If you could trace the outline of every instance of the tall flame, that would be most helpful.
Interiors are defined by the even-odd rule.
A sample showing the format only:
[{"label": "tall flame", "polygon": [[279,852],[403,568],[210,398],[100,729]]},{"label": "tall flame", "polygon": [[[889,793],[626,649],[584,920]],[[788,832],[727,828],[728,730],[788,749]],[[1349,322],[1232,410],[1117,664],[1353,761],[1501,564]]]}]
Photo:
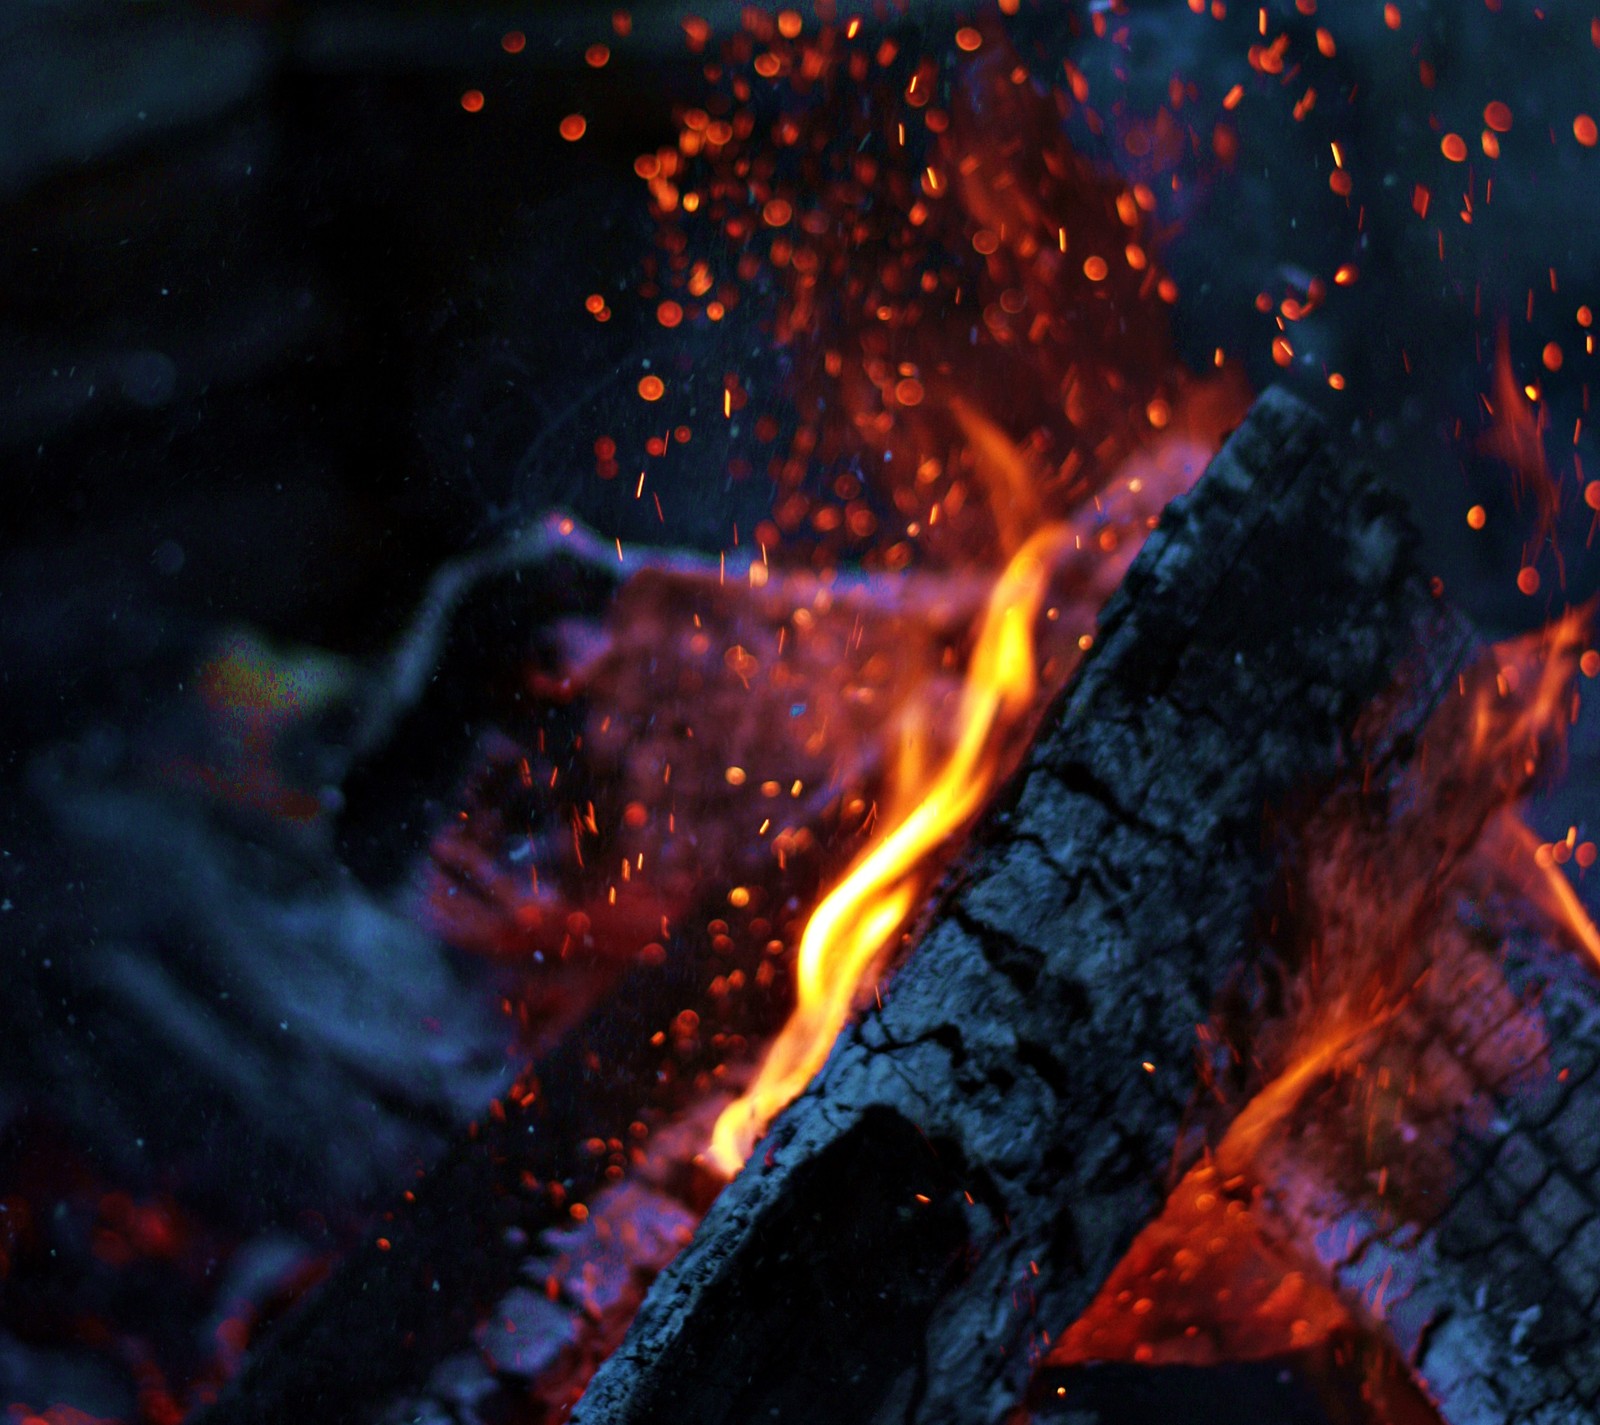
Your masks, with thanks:
[{"label": "tall flame", "polygon": [[[961,696],[957,743],[924,795],[875,846],[862,855],[811,916],[802,935],[796,966],[797,1005],[749,1089],[720,1115],[709,1153],[714,1166],[731,1175],[742,1165],[767,1122],[803,1089],[821,1066],[850,1013],[858,987],[885,956],[917,906],[932,871],[930,854],[975,815],[1003,770],[1004,732],[1026,717],[1033,705],[1038,679],[1032,630],[1057,559],[1067,546],[1071,527],[1057,522],[1036,532],[1011,559],[991,593]],[[914,750],[923,729],[912,727],[905,745]],[[899,771],[917,760],[909,749]]]}]

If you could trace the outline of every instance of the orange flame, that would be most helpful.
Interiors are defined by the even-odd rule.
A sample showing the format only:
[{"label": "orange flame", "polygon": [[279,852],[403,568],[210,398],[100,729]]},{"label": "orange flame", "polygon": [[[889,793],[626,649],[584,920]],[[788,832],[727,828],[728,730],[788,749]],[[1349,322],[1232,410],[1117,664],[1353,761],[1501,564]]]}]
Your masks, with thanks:
[{"label": "orange flame", "polygon": [[[933,715],[943,696],[935,681],[900,710],[898,755],[879,792],[884,833],[856,860],[804,925],[795,968],[797,1006],[748,1091],[720,1117],[707,1156],[725,1174],[736,1171],[767,1124],[819,1070],[866,983],[882,969],[943,865],[950,840],[972,821],[1011,765],[1032,718],[1092,642],[1092,615],[1154,521],[1144,516],[1189,485],[1244,402],[1228,372],[1209,386],[1185,379],[1170,350],[1163,310],[1176,291],[1146,256],[1145,209],[1134,192],[1113,192],[1063,143],[1056,103],[1017,81],[1021,65],[1000,43],[950,88],[951,107],[930,120],[926,166],[907,167],[905,128],[885,147],[884,117],[921,104],[887,91],[869,105],[852,96],[841,116],[864,153],[776,196],[802,214],[803,243],[777,269],[788,293],[776,327],[807,369],[827,371],[832,386],[795,445],[808,456],[865,461],[929,559],[961,566],[995,549],[1004,563],[977,627],[953,724]],[[737,207],[754,180],[786,183],[774,166],[755,164],[712,185],[742,240],[756,221]],[[867,69],[827,49],[816,74],[862,82]],[[777,528],[797,528],[808,507],[798,488],[778,504]],[[883,568],[901,571],[911,548],[898,544],[883,553]],[[1090,616],[1068,633],[1066,601]],[[934,70],[918,68],[906,92],[914,96]],[[791,484],[807,466],[795,459],[782,466]],[[1034,629],[1047,597],[1053,622]],[[1076,580],[1077,599],[1054,597]]]},{"label": "orange flame", "polygon": [[1541,903],[1545,911],[1572,941],[1589,955],[1600,968],[1600,931],[1579,898],[1570,881],[1556,862],[1539,856],[1536,838],[1527,826],[1518,821],[1514,825],[1514,836],[1519,845],[1541,873],[1540,881],[1531,891],[1532,896]]},{"label": "orange flame", "polygon": [[[919,902],[933,869],[929,855],[975,815],[1003,769],[1004,731],[1024,719],[1033,707],[1038,679],[1032,632],[1055,560],[1065,547],[1071,528],[1059,522],[1036,532],[1013,557],[993,589],[962,693],[957,744],[924,796],[884,838],[862,856],[814,912],[802,935],[797,964],[797,1008],[781,1032],[750,1089],[721,1115],[714,1131],[709,1157],[720,1170],[731,1175],[741,1166],[766,1123],[802,1090],[820,1067],[849,1014],[859,986],[892,945]],[[924,730],[913,725],[906,740],[913,749]]]}]

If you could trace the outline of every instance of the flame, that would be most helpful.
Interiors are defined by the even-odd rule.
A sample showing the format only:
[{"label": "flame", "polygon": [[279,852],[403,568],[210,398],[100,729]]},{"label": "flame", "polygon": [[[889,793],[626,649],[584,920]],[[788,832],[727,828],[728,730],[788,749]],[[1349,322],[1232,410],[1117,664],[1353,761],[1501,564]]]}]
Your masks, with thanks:
[{"label": "flame", "polygon": [[1600,969],[1600,932],[1558,863],[1539,854],[1541,847],[1534,832],[1522,822],[1514,819],[1508,833],[1514,849],[1534,865],[1540,875],[1529,891],[1542,905],[1545,912],[1571,942],[1582,949]]},{"label": "flame", "polygon": [[[1188,486],[1244,403],[1230,372],[1209,385],[1189,380],[1173,358],[1163,312],[1176,291],[1146,255],[1145,199],[1110,187],[1061,138],[1059,99],[1027,84],[1018,58],[996,37],[949,84],[949,109],[920,118],[937,66],[913,55],[880,76],[826,38],[803,67],[825,97],[802,106],[781,141],[798,154],[827,153],[843,137],[839,160],[793,177],[782,166],[730,150],[712,165],[711,208],[739,242],[769,220],[772,203],[803,219],[793,255],[773,244],[774,278],[783,293],[774,327],[801,369],[827,373],[828,385],[799,404],[806,416],[779,477],[778,528],[794,532],[807,510],[825,515],[798,486],[809,460],[847,461],[905,517],[919,542],[866,551],[863,562],[893,572],[919,556],[962,569],[979,559],[1002,569],[983,607],[945,752],[939,756],[940,690],[907,699],[897,726],[899,751],[877,795],[885,827],[818,904],[801,933],[795,966],[796,1007],[751,1086],[719,1119],[707,1157],[723,1173],[735,1172],[768,1122],[818,1071],[864,988],[882,972],[960,830],[972,821],[1010,767],[1043,697],[1061,685],[1092,640],[1093,618],[1153,521],[1142,516]],[[1069,561],[1047,623],[1034,637],[1042,605]],[[1088,612],[1068,625],[1066,603]]]},{"label": "flame", "polygon": [[862,856],[815,910],[802,935],[797,962],[797,1008],[772,1046],[753,1085],[718,1118],[710,1150],[711,1163],[729,1176],[741,1166],[766,1123],[801,1091],[820,1067],[849,1014],[861,983],[882,960],[920,901],[933,870],[930,856],[981,809],[1003,768],[1004,731],[1026,717],[1034,705],[1038,681],[1033,632],[1051,572],[1071,533],[1066,524],[1053,524],[1033,534],[1011,560],[993,588],[961,697],[958,742],[922,799],[875,846]]}]

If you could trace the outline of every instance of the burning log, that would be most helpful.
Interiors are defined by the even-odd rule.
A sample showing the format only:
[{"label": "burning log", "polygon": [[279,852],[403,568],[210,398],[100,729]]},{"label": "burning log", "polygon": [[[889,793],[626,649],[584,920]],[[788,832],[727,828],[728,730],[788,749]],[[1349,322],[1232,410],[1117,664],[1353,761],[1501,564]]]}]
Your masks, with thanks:
[{"label": "burning log", "polygon": [[[1038,1322],[1072,1320],[1161,1201],[1165,1168],[1200,1149],[1179,1139],[1192,1079],[1195,1033],[1232,977],[1263,969],[1256,917],[1272,873],[1262,836],[1262,809],[1294,785],[1334,775],[1343,732],[1414,645],[1432,603],[1409,558],[1403,520],[1366,474],[1329,454],[1320,424],[1286,397],[1268,394],[1191,495],[1171,508],[1103,618],[1101,641],[975,842],[886,997],[840,1040],[819,1079],[779,1120],[643,1305],[629,1338],[600,1371],[573,1419],[600,1422],[779,1419],[1000,1419],[1026,1388]],[[1429,663],[1448,682],[1465,642],[1435,628]]]},{"label": "burning log", "polygon": [[[1468,688],[1516,670],[1470,665],[1471,640],[1429,597],[1408,559],[1403,523],[1362,474],[1328,455],[1318,423],[1284,397],[1268,395],[1186,502],[1173,507],[1106,615],[1099,648],[978,837],[886,999],[843,1039],[818,1082],[777,1124],[652,1296],[579,1407],[578,1419],[911,1418],[1000,1419],[1023,1392],[1049,1329],[1075,1320],[1033,1390],[1041,1418],[1078,1417],[1161,1385],[1078,1362],[1378,1358],[1391,1366],[1382,1402],[1396,1419],[1432,1420],[1418,1377],[1451,1425],[1592,1403],[1597,1373],[1584,1316],[1596,1293],[1592,1086],[1600,995],[1578,964],[1537,937],[1572,907],[1549,903],[1500,973],[1481,936],[1443,947],[1421,907],[1498,899],[1482,868],[1532,857],[1504,810],[1533,773],[1518,730],[1473,733],[1507,764],[1503,776],[1452,781],[1448,758],[1426,754],[1470,708]],[[686,1169],[723,1097],[703,1098],[610,1190],[578,1139],[622,1123],[647,1094],[643,1025],[693,961],[679,945],[665,963],[638,968],[540,1063],[541,1095],[505,1104],[308,1310],[261,1351],[215,1419],[522,1410],[562,1419],[706,1201]],[[1311,887],[1304,921],[1351,904],[1353,887],[1400,905],[1387,932],[1430,931],[1388,978],[1427,971],[1367,1026],[1314,1043],[1284,1076],[1193,1114],[1193,1029],[1231,997],[1257,1000],[1250,1062],[1273,1061],[1269,1040],[1305,1030],[1260,987],[1301,975],[1290,939],[1262,919],[1286,846],[1263,836],[1263,807],[1309,785],[1319,800],[1289,840],[1301,855],[1367,816],[1366,840]],[[1360,1053],[1379,1082],[1431,1076],[1436,1098],[1386,1126],[1414,1146],[1369,1186],[1356,1147],[1390,1099],[1353,1093],[1335,1071]],[[1226,1249],[1195,1286],[1130,1313],[1128,1284],[1183,1249],[1199,1225]],[[1204,1302],[1175,1354],[1148,1345],[1219,1281],[1240,1290],[1233,1313]],[[1165,1184],[1197,1156],[1204,1135],[1215,1144],[1160,1209]],[[1337,923],[1320,930],[1330,960],[1372,964],[1339,949]],[[1356,724],[1356,713],[1400,668],[1404,675]],[[1432,821],[1452,797],[1457,826],[1439,835]],[[808,1346],[783,1349],[796,1319],[808,1323]],[[1517,1008],[1539,996],[1543,1037]],[[562,1204],[589,1201],[575,1229]],[[1390,848],[1417,845],[1376,875]]]},{"label": "burning log", "polygon": [[[1483,807],[1472,851],[1446,857],[1421,892],[1445,906],[1443,930],[1427,936],[1427,964],[1379,1033],[1369,1035],[1367,1084],[1328,1084],[1300,1104],[1278,1139],[1260,1153],[1261,1229],[1327,1277],[1357,1323],[1381,1330],[1416,1375],[1447,1425],[1592,1418],[1600,1404],[1600,1343],[1591,1324],[1600,1286],[1600,986],[1595,977],[1600,941],[1557,866],[1537,867],[1535,840],[1504,808]],[[1543,635],[1546,685],[1561,723],[1585,620],[1571,615]],[[1397,1147],[1372,1154],[1329,1151],[1339,1117],[1353,1101],[1362,1107],[1355,1121]],[[1489,740],[1508,765],[1502,777],[1521,789],[1535,764],[1526,736]],[[1532,681],[1527,654],[1535,636],[1504,660],[1483,660],[1463,676],[1463,686],[1520,672]],[[1396,1166],[1375,1185],[1349,1169],[1388,1151]],[[1306,1161],[1321,1158],[1317,1187],[1307,1186]],[[1428,814],[1438,812],[1437,797],[1415,799]]]},{"label": "burning log", "polygon": [[[1526,1051],[1527,1026],[1475,1004],[1468,988],[1448,1020],[1436,1011],[1423,1021],[1435,1047],[1445,1044],[1471,1082],[1476,1121],[1454,1139],[1455,1174],[1439,1201],[1421,1216],[1404,1210],[1383,1211],[1364,1194],[1342,1192],[1324,1179],[1313,1208],[1293,1188],[1269,1190],[1256,1207],[1262,1230],[1313,1272],[1324,1272],[1358,1325],[1380,1331],[1419,1379],[1446,1425],[1498,1425],[1502,1422],[1592,1419],[1600,1402],[1600,1343],[1592,1324],[1600,1287],[1600,995],[1592,970],[1561,945],[1514,943],[1506,969],[1511,986],[1534,1001],[1551,1043],[1538,1062],[1506,1064],[1508,1041]],[[1274,1177],[1279,1184],[1295,1179],[1280,1160]]]},{"label": "burning log", "polygon": [[[1074,1417],[1104,1386],[1099,1360],[1185,1368],[1295,1354],[1328,1384],[1328,1364],[1342,1355],[1345,1379],[1364,1380],[1361,1419],[1467,1422],[1590,1418],[1600,1395],[1600,1352],[1588,1322],[1600,1285],[1594,1074],[1600,1021],[1600,939],[1556,863],[1571,845],[1537,846],[1514,807],[1561,739],[1587,620],[1572,613],[1543,631],[1489,651],[1462,668],[1403,757],[1364,756],[1299,825],[1275,932],[1296,977],[1260,1032],[1229,1035],[1251,1067],[1248,1101],[1203,1162],[1190,1171],[1085,1312],[1057,1344],[1036,1387],[1042,1418]],[[1417,699],[1405,678],[1365,716],[1361,737],[1387,736],[1394,702]]]},{"label": "burning log", "polygon": [[1592,1326],[1600,1287],[1600,1020],[1600,999],[1590,966],[1535,945],[1514,956],[1512,979],[1538,994],[1552,1042],[1550,1065],[1532,1093],[1509,1093],[1503,1084],[1487,1096],[1495,1109],[1488,1127],[1464,1144],[1464,1179],[1439,1217],[1419,1234],[1377,1222],[1346,1244],[1333,1268],[1343,1292],[1370,1298],[1385,1273],[1393,1272],[1384,1318],[1399,1346],[1426,1383],[1448,1425],[1528,1420],[1593,1418],[1600,1405],[1600,1340]]},{"label": "burning log", "polygon": [[[1334,770],[1341,733],[1399,660],[1430,601],[1406,558],[1403,521],[1366,476],[1329,453],[1321,424],[1287,397],[1265,396],[1191,497],[1170,509],[1106,615],[1099,648],[1045,732],[884,1005],[848,1034],[819,1083],[757,1149],[582,1406],[588,1419],[669,1419],[692,1408],[722,1419],[850,1399],[850,1416],[914,1390],[932,1416],[995,1415],[1023,1390],[1034,1319],[1071,1319],[1161,1200],[1160,1185],[1190,1089],[1194,1029],[1255,944],[1252,920],[1271,870],[1261,837],[1262,806],[1296,781]],[[459,1347],[569,1218],[567,1205],[597,1189],[609,1160],[582,1145],[628,1134],[658,1064],[649,1040],[654,1018],[705,971],[677,945],[663,962],[640,965],[538,1064],[539,1094],[511,1100],[422,1181],[380,1235],[252,1357],[210,1419],[369,1418]],[[777,1335],[797,1318],[817,1326],[817,1352],[790,1372]],[[803,1232],[804,1257],[784,1251]]]}]

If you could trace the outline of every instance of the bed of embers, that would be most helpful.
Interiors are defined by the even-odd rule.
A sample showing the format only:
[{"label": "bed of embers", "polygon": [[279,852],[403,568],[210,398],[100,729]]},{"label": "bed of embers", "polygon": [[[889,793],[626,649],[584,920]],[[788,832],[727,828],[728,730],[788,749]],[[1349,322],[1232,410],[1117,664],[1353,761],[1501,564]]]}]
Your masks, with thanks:
[{"label": "bed of embers", "polygon": [[[1051,859],[1023,791],[1084,670],[1114,681],[1131,655],[1100,640],[1139,617],[1141,550],[1209,590],[1183,617],[1232,629],[1227,593],[1203,584],[1220,483],[1274,440],[1314,442],[1384,528],[1414,525],[1418,639],[1372,664],[1332,752],[1259,809],[1270,874],[1252,905],[1253,947],[1182,1026],[1183,1053],[1100,1043],[1159,1109],[1106,1102],[1083,1150],[1159,1194],[1141,1221],[1111,1220],[1063,1284],[1030,1259],[993,1303],[1022,1349],[971,1397],[971,1419],[1582,1420],[1600,1396],[1600,992],[1592,904],[1596,522],[1587,415],[1597,254],[1590,213],[1600,18],[1584,8],[1002,2],[998,5],[580,10],[68,4],[8,21],[42,117],[15,126],[4,190],[14,271],[0,429],[22,496],[3,568],[7,751],[0,915],[13,1030],[0,1062],[0,1404],[12,1423],[343,1418],[480,1422],[650,1418],[652,1351],[678,1369],[645,1298],[746,1161],[784,1189],[782,1114],[861,1015],[880,1025],[897,977],[1016,827]],[[915,1169],[894,1129],[842,1181],[905,1183],[903,1214],[993,1210],[974,1161]],[[1336,510],[1299,552],[1238,543],[1247,607],[1292,618],[1294,573],[1364,539]],[[925,1365],[876,1377],[847,1410],[819,1385],[815,1419],[948,1419]],[[699,1330],[712,1245],[657,1293]],[[995,1120],[1027,1136],[1030,1073],[1072,1097],[1022,1051]],[[1088,871],[1117,925],[1146,871]],[[1070,789],[1117,811],[1161,794],[1131,779]],[[1159,1162],[1126,1162],[1143,1112],[1172,1130]],[[1189,827],[1151,812],[1134,831],[1187,846]],[[726,1236],[753,1188],[707,1224]]]}]

